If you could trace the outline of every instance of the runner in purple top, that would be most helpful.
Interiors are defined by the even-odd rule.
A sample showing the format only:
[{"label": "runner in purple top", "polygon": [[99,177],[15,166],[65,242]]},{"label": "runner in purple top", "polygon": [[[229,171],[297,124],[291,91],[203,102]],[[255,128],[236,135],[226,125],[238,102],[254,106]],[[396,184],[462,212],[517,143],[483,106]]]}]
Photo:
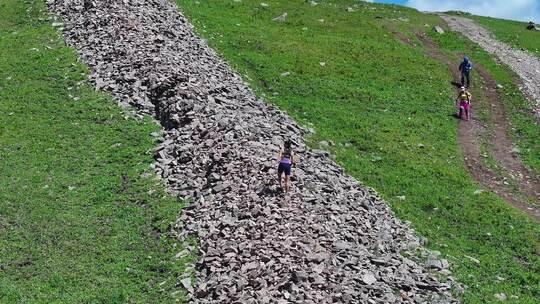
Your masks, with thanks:
[{"label": "runner in purple top", "polygon": [[286,140],[283,149],[279,152],[278,178],[280,187],[282,188],[282,174],[285,173],[285,193],[289,192],[290,188],[290,181],[291,169],[294,164],[294,158],[292,150],[292,144],[290,140]]}]

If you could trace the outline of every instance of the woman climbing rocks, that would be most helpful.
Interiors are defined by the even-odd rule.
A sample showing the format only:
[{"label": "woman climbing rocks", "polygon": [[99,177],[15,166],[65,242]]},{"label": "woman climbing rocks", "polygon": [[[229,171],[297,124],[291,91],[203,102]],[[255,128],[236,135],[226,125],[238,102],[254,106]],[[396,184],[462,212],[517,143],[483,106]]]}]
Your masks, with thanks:
[{"label": "woman climbing rocks", "polygon": [[283,147],[280,152],[278,157],[279,161],[278,170],[278,178],[280,187],[283,189],[282,182],[282,176],[283,172],[285,176],[284,184],[285,182],[284,193],[288,193],[290,189],[290,178],[292,166],[295,164],[294,160],[294,156],[292,150],[292,144],[291,140],[286,140]]}]

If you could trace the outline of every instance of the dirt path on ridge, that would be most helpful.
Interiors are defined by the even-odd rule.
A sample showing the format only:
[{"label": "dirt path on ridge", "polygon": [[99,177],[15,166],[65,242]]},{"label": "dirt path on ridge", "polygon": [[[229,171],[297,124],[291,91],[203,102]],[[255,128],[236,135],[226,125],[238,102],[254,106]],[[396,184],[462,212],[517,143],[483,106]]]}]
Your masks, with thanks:
[{"label": "dirt path on ridge", "polygon": [[[540,223],[540,213],[539,206],[532,205],[510,188],[504,177],[496,172],[487,165],[481,151],[481,138],[489,138],[489,149],[495,160],[502,166],[505,173],[517,184],[520,191],[540,203],[540,178],[524,166],[518,156],[512,152],[513,144],[508,135],[508,124],[501,98],[496,89],[496,83],[489,73],[481,66],[477,64],[476,68],[478,75],[484,79],[485,85],[483,89],[487,102],[486,106],[491,114],[493,122],[492,130],[488,128],[472,114],[471,121],[460,121],[458,129],[459,142],[465,157],[465,163],[474,179],[484,186],[527,214]],[[446,64],[452,73],[454,86],[459,84],[460,76],[456,63],[441,52],[437,44],[424,34],[417,34],[417,36],[429,50],[430,56]],[[479,105],[479,101],[473,101],[473,107]]]},{"label": "dirt path on ridge", "polygon": [[501,163],[513,179],[518,181],[522,192],[534,198],[540,203],[540,178],[531,170],[524,166],[521,160],[513,149],[515,147],[514,144],[508,135],[509,126],[501,96],[496,88],[496,82],[486,69],[477,63],[476,68],[477,73],[485,80],[485,86],[484,90],[491,107],[490,111],[492,116],[493,124],[493,128],[491,136],[491,145],[490,147],[492,154],[497,161]]},{"label": "dirt path on ridge", "polygon": [[523,90],[530,102],[534,113],[538,121],[540,121],[540,85],[540,59],[531,54],[526,51],[515,49],[508,45],[499,41],[493,37],[489,31],[468,18],[440,14],[440,17],[446,21],[449,27],[453,30],[461,33],[472,41],[479,44],[485,51],[495,54],[501,61],[507,65],[521,78],[523,85]]}]

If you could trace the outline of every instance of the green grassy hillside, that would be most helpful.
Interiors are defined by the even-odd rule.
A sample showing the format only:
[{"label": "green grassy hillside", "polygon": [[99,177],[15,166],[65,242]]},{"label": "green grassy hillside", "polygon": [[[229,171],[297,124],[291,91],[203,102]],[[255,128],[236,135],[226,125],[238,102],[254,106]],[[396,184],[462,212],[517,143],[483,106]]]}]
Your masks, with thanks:
[{"label": "green grassy hillside", "polygon": [[[486,52],[476,44],[457,33],[449,32],[444,35],[436,35],[431,32],[431,37],[437,42],[450,57],[454,58],[456,62],[460,62],[461,54],[467,54],[487,69],[496,82],[503,87],[497,90],[501,91],[502,99],[510,124],[509,132],[513,137],[514,141],[521,148],[519,154],[525,165],[532,169],[536,174],[540,175],[540,126],[535,122],[535,118],[531,113],[529,104],[523,96],[518,87],[519,76],[514,73],[509,67],[497,63],[495,56]],[[488,126],[491,122],[489,117],[483,117],[483,122]],[[477,76],[473,77],[477,84],[484,85]],[[473,88],[474,93],[478,94],[478,87]]]},{"label": "green grassy hillside", "polygon": [[152,176],[143,178],[153,160],[151,151],[156,144],[150,134],[159,130],[158,126],[148,120],[141,121],[121,111],[110,97],[96,92],[83,81],[88,70],[79,64],[73,51],[65,46],[41,11],[45,7],[41,1],[2,0],[0,7],[0,303],[175,303],[174,298],[183,296],[176,283],[185,271],[185,260],[175,260],[174,256],[182,249],[168,233],[168,224],[176,219],[182,204],[163,192],[163,188]]},{"label": "green grassy hillside", "polygon": [[[317,131],[309,140],[314,148],[322,140],[333,142],[331,149],[337,161],[351,174],[367,185],[375,187],[390,203],[399,217],[412,222],[415,229],[429,240],[429,247],[443,252],[454,264],[455,276],[469,287],[462,297],[464,303],[490,303],[495,301],[494,294],[504,292],[512,303],[537,303],[540,299],[540,227],[491,193],[476,191],[482,188],[473,181],[466,170],[456,136],[457,121],[452,117],[454,92],[450,85],[451,76],[446,66],[428,57],[414,33],[418,31],[431,31],[432,26],[443,22],[435,16],[421,14],[416,11],[396,6],[368,4],[342,0],[326,1],[313,7],[306,1],[263,1],[269,5],[262,7],[259,1],[206,1],[176,0],[181,8],[195,25],[199,33],[237,69],[259,94],[286,111],[300,123]],[[524,100],[512,83],[513,77],[504,67],[496,66],[488,55],[456,34],[434,37],[445,52],[459,60],[458,47],[470,51],[474,59],[482,62],[505,87],[510,97],[508,103],[516,107],[524,107]],[[531,167],[538,166],[533,157],[538,151],[535,129],[528,124],[530,117],[523,113],[523,122],[513,126],[522,146],[530,155],[523,156]],[[401,41],[392,31],[400,32],[401,38],[409,37],[413,46]],[[285,23],[271,20],[286,12],[287,16]],[[465,257],[470,256],[480,260],[479,265]]]},{"label": "green grassy hillside", "polygon": [[[430,31],[433,24],[443,24],[437,17],[397,6],[368,4],[350,0],[323,1],[314,7],[307,1],[264,1],[269,7],[260,6],[261,1],[210,1],[176,0],[201,34],[236,68],[261,96],[281,107],[302,124],[317,131],[309,140],[314,148],[323,140],[330,141],[333,155],[346,171],[367,185],[375,187],[401,219],[411,221],[418,233],[428,239],[428,247],[440,251],[452,263],[455,277],[469,287],[461,297],[464,303],[494,303],[496,293],[506,293],[509,303],[540,303],[540,226],[476,184],[466,170],[457,139],[450,74],[445,65],[428,57],[414,33],[426,30],[448,56],[458,61],[463,51],[487,68],[503,89],[505,106],[511,111],[512,135],[522,149],[521,155],[527,165],[540,172],[540,130],[525,110],[526,104],[514,83],[516,77],[473,43],[454,33],[439,35]],[[177,283],[186,273],[187,259],[173,258],[182,249],[168,233],[168,225],[177,217],[182,204],[164,193],[162,186],[148,174],[155,142],[149,134],[160,129],[147,119],[141,121],[117,108],[110,96],[98,93],[83,81],[87,72],[71,49],[66,48],[42,12],[44,1],[0,1],[0,190],[0,303],[167,303],[183,297]],[[515,41],[524,48],[537,47],[527,37]],[[511,33],[510,25],[497,20],[497,27]],[[271,20],[287,11],[285,23]],[[487,125],[491,122],[487,114],[478,113]]]}]

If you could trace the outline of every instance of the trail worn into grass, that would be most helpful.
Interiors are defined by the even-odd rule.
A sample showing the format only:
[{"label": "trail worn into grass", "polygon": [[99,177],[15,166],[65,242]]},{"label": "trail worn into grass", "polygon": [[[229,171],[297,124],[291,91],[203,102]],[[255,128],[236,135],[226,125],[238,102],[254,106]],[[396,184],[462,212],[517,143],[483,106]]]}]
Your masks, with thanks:
[{"label": "trail worn into grass", "polygon": [[515,49],[508,45],[497,40],[485,29],[471,20],[463,17],[440,15],[448,24],[452,30],[460,32],[473,41],[479,44],[482,48],[488,52],[496,54],[501,61],[510,66],[513,71],[519,75],[523,82],[525,91],[531,103],[532,108],[538,120],[540,117],[540,85],[540,59],[533,55],[525,51]]},{"label": "trail worn into grass", "polygon": [[[476,69],[485,82],[484,93],[488,102],[491,115],[493,119],[493,129],[490,130],[471,114],[471,121],[460,121],[458,131],[460,144],[464,154],[466,164],[475,180],[530,216],[540,222],[540,211],[536,205],[529,204],[524,198],[512,191],[503,177],[486,164],[485,157],[481,152],[481,138],[489,138],[490,151],[494,157],[500,164],[505,172],[517,183],[520,191],[534,199],[536,202],[540,202],[540,178],[533,172],[524,166],[517,154],[512,151],[513,143],[508,134],[508,123],[501,97],[496,88],[496,83],[487,70],[477,63]],[[457,85],[460,79],[460,73],[455,62],[442,53],[434,42],[424,34],[417,34],[418,38],[428,47],[430,56],[444,62],[450,70],[453,76],[452,84]],[[480,103],[473,101],[473,109]]]}]

